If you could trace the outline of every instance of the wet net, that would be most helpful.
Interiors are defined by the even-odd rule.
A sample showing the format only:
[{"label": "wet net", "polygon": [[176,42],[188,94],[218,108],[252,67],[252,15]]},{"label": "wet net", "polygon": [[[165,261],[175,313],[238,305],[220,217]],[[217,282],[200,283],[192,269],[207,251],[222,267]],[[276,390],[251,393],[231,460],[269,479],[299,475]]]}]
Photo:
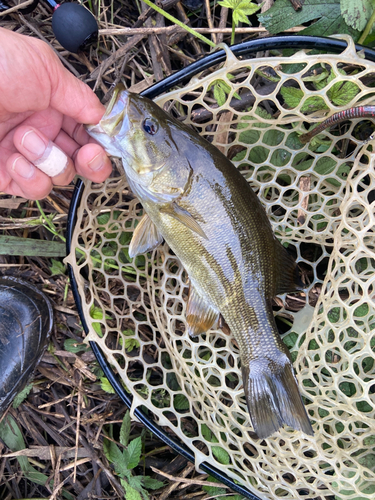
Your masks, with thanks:
[{"label": "wet net", "polygon": [[306,287],[304,292],[275,298],[275,316],[284,340],[291,352],[300,389],[316,435],[310,437],[286,427],[267,440],[259,440],[252,431],[243,391],[237,345],[228,330],[213,330],[197,338],[190,338],[186,330],[185,313],[188,288],[185,270],[166,244],[131,261],[127,250],[133,231],[142,216],[142,208],[120,173],[99,186],[87,182],[78,211],[69,262],[73,267],[89,332],[86,339],[97,342],[113,369],[120,375],[124,386],[133,396],[133,408],[147,408],[150,416],[194,451],[197,468],[202,461],[213,465],[263,499],[293,499],[360,500],[375,498],[375,438],[374,287],[375,253],[374,222],[375,185],[373,141],[365,142],[373,132],[374,124],[366,118],[343,122],[304,145],[297,138],[332,113],[353,106],[375,102],[375,64],[364,59],[348,38],[348,47],[340,54],[320,54],[303,50],[287,57],[275,56],[239,60],[229,53],[225,64],[195,76],[189,83],[155,99],[161,107],[190,124],[225,153],[246,177],[263,204],[276,234],[297,258]]}]

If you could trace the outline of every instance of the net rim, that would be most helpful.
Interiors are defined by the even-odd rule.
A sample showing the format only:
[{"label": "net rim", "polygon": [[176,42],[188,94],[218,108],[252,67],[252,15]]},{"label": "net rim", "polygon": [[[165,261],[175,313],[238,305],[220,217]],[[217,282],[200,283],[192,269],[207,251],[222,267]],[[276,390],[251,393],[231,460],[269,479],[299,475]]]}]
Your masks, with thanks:
[{"label": "net rim", "polygon": [[[230,49],[236,57],[248,56],[259,51],[271,50],[275,48],[282,49],[311,49],[329,51],[337,53],[345,50],[348,45],[346,40],[336,38],[318,37],[299,35],[282,35],[252,40],[231,46]],[[152,99],[168,91],[178,84],[182,84],[197,74],[217,64],[224,62],[227,55],[225,50],[221,49],[210,54],[183,69],[153,85],[139,94]],[[187,446],[180,442],[176,437],[172,439],[161,426],[154,422],[137,407],[134,411],[134,416],[149,430],[175,451],[190,461],[195,463],[194,454]],[[117,376],[113,371],[98,345],[90,340],[90,345],[100,366],[116,393],[130,410],[132,403],[132,397],[126,393]],[[78,211],[85,185],[82,179],[77,180],[70,204],[67,223],[66,240],[66,250],[68,256],[71,251],[73,234]],[[200,464],[200,469],[214,477],[237,493],[250,500],[261,500],[259,497],[246,488],[236,483],[223,472],[211,465],[204,462]],[[81,322],[85,333],[89,331],[83,311],[77,283],[72,266],[68,262],[68,271],[73,295]],[[365,59],[375,63],[375,50],[355,44],[355,50],[363,53]]]}]

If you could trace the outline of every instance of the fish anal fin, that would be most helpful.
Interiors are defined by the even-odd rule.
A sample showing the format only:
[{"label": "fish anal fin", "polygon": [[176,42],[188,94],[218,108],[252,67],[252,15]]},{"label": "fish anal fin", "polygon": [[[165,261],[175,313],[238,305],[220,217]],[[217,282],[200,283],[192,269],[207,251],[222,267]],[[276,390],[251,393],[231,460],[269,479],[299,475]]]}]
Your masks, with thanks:
[{"label": "fish anal fin", "polygon": [[174,218],[194,232],[206,239],[208,239],[205,233],[199,224],[190,212],[182,208],[175,202],[173,202],[161,208],[160,212],[164,213]]},{"label": "fish anal fin", "polygon": [[196,290],[192,284],[190,284],[188,300],[186,308],[186,318],[188,326],[188,334],[193,337],[199,335],[208,331],[214,324],[218,322],[220,313],[204,299],[201,296]]},{"label": "fish anal fin", "polygon": [[132,239],[129,246],[129,256],[132,258],[136,256],[147,252],[152,250],[162,243],[163,237],[158,230],[147,214],[145,214],[135,229],[133,235]]},{"label": "fish anal fin", "polygon": [[275,295],[279,295],[285,293],[299,291],[304,289],[304,286],[301,280],[298,268],[296,263],[294,259],[280,243],[280,247],[277,253],[277,261],[275,267],[275,272],[277,273],[276,280],[276,288]]},{"label": "fish anal fin", "polygon": [[243,379],[246,399],[252,424],[255,432],[259,438],[263,439],[267,438],[280,429],[284,423],[296,430],[299,430],[309,435],[313,435],[313,430],[300,394],[291,364],[285,354],[280,354],[280,358],[276,361],[265,358],[259,358],[252,360],[249,365],[242,366]]}]

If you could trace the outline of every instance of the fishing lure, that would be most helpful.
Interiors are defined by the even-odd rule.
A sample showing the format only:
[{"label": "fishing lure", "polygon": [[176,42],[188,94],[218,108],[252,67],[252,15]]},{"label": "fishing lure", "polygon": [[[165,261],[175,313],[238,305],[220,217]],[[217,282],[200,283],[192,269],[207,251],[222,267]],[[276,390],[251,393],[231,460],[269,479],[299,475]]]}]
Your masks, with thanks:
[{"label": "fishing lure", "polygon": [[364,118],[368,117],[373,118],[375,117],[375,106],[368,105],[370,106],[361,106],[350,108],[346,110],[335,113],[312,130],[307,133],[303,134],[299,137],[300,142],[305,144],[311,141],[311,139],[326,129],[332,126],[347,120],[358,118]]}]

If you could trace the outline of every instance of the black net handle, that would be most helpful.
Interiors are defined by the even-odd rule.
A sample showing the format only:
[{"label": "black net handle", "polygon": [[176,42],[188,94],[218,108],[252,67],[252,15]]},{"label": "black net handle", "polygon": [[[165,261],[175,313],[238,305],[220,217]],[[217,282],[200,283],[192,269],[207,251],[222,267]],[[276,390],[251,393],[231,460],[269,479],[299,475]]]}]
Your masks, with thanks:
[{"label": "black net handle", "polygon": [[[253,40],[229,47],[237,57],[252,55],[258,51],[288,49],[300,50],[309,49],[338,53],[343,52],[347,47],[346,41],[334,38],[314,37],[299,35],[286,35]],[[224,62],[226,58],[225,50],[216,51],[150,87],[140,94],[152,99],[170,90],[174,87],[187,81],[195,75],[217,64]],[[160,426],[154,422],[138,408],[134,410],[134,416],[149,430],[170,447],[190,461],[195,462],[194,453],[176,437],[172,437]],[[90,345],[105,375],[118,395],[130,410],[132,403],[132,397],[126,393],[118,377],[112,370],[108,362],[97,344],[91,340]],[[76,184],[73,194],[68,215],[66,242],[67,254],[70,254],[73,233],[77,217],[77,212],[84,189],[84,182],[79,179]],[[199,465],[201,470],[209,474],[236,492],[251,500],[262,500],[246,488],[236,483],[223,472],[211,465],[204,462]],[[68,263],[68,271],[74,298],[84,331],[88,334],[88,327],[84,316],[77,284],[72,268]],[[363,51],[365,59],[375,62],[375,51],[356,44],[356,51]]]}]

